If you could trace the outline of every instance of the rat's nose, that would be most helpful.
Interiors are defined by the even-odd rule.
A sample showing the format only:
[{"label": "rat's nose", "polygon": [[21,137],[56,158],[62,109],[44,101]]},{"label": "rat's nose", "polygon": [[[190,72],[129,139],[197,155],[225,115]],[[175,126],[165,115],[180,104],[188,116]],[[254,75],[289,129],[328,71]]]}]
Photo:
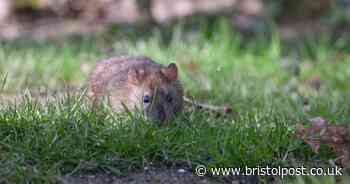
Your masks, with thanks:
[{"label": "rat's nose", "polygon": [[165,121],[166,117],[166,116],[165,112],[163,108],[159,109],[159,113],[158,111],[159,115],[159,120],[161,121]]}]

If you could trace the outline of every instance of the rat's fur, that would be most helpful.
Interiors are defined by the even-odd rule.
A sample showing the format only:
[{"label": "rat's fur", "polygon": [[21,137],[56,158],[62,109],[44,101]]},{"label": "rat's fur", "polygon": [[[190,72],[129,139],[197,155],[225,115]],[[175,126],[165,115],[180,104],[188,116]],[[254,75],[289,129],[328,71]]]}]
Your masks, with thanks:
[{"label": "rat's fur", "polygon": [[[165,121],[171,119],[183,109],[183,89],[177,77],[177,68],[175,64],[171,64],[168,66],[164,66],[157,63],[146,57],[119,56],[102,61],[98,63],[95,69],[90,76],[88,86],[88,94],[93,100],[95,104],[101,101],[102,97],[107,97],[109,104],[115,111],[119,112],[125,110],[123,103],[129,110],[142,109],[147,118],[158,121]],[[151,98],[151,103],[147,104],[143,103],[143,97],[148,94]]]}]

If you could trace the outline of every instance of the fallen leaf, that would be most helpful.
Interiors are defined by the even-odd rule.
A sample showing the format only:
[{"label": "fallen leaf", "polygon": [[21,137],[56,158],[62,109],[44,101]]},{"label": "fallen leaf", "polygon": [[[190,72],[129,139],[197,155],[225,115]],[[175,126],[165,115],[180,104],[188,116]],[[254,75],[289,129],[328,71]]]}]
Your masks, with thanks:
[{"label": "fallen leaf", "polygon": [[318,153],[319,149],[321,145],[325,145],[329,147],[337,156],[336,161],[343,165],[345,167],[350,167],[350,125],[331,125],[328,121],[321,117],[318,117],[310,119],[311,124],[308,128],[301,124],[297,124],[296,131],[296,136],[301,139],[307,144],[308,144],[315,153]]}]

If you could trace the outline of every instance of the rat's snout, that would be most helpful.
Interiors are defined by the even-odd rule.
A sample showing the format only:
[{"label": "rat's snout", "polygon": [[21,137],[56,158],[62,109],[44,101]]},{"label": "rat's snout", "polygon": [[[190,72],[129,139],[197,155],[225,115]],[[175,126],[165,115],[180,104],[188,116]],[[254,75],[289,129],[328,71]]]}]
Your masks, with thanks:
[{"label": "rat's snout", "polygon": [[159,120],[163,122],[164,121],[166,120],[166,114],[163,107],[161,106],[159,107],[158,107],[157,111],[158,109],[158,114]]},{"label": "rat's snout", "polygon": [[146,113],[147,117],[151,119],[151,120],[163,122],[167,120],[167,115],[165,110],[163,106],[156,106],[152,108],[148,108],[146,111]]}]

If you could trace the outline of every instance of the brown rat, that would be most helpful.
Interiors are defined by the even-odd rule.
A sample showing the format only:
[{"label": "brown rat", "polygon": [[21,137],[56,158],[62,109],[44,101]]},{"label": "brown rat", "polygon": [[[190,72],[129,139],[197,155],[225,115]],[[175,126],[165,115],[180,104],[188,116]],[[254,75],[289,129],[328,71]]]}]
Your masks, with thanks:
[{"label": "brown rat", "polygon": [[162,122],[171,119],[183,109],[183,89],[181,84],[178,79],[178,75],[177,66],[172,63],[167,66],[164,66],[153,61],[149,58],[145,57],[119,56],[120,57],[115,57],[99,62],[91,74],[88,83],[88,94],[93,100],[95,104],[101,101],[102,98],[106,97],[111,108],[118,112],[125,110],[124,104],[130,110],[139,109],[143,111],[146,117],[146,118]]}]

